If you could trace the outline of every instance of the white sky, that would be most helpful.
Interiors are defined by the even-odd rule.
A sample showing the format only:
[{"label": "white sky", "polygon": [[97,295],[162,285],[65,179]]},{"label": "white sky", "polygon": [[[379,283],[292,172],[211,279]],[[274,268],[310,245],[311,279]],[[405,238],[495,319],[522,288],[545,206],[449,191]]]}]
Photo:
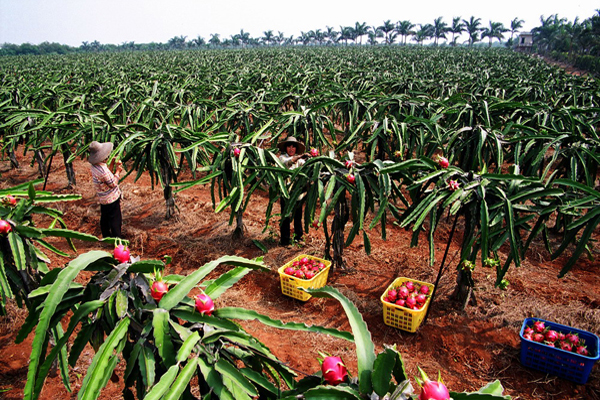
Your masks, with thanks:
[{"label": "white sky", "polygon": [[264,31],[272,30],[275,35],[280,31],[289,36],[331,26],[338,32],[341,26],[354,26],[355,22],[365,23],[370,26],[381,26],[385,20],[397,21],[408,20],[415,24],[431,23],[440,15],[447,24],[451,24],[453,16],[468,19],[472,16],[481,19],[482,27],[488,26],[490,20],[501,23],[510,28],[510,21],[516,17],[525,21],[522,31],[527,31],[540,25],[540,16],[546,17],[555,14],[572,22],[577,16],[582,20],[595,15],[600,3],[596,0],[506,0],[502,1],[484,0],[369,0],[364,1],[350,0],[304,0],[300,1],[264,0],[39,0],[0,0],[0,43],[20,44],[25,43],[38,44],[45,41],[78,46],[84,41],[90,42],[97,40],[103,44],[166,42],[174,36],[187,36],[187,41],[202,35],[207,41],[213,33],[219,33],[222,41],[243,30],[253,37],[262,37]]}]

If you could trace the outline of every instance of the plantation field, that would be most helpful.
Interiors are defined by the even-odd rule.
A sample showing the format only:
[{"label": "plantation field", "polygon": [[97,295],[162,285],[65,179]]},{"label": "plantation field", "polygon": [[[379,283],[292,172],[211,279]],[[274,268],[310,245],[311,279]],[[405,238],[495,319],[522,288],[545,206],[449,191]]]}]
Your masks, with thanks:
[{"label": "plantation field", "polygon": [[[417,376],[417,364],[433,376],[439,370],[447,386],[455,391],[474,390],[495,379],[500,379],[508,394],[521,399],[600,399],[600,368],[596,365],[586,385],[579,385],[522,367],[519,360],[519,331],[525,317],[536,316],[600,334],[600,280],[597,263],[582,258],[564,279],[555,278],[565,260],[548,261],[540,245],[535,246],[522,268],[509,270],[510,285],[504,291],[494,287],[494,275],[491,269],[475,269],[477,305],[461,311],[459,303],[450,296],[455,288],[455,273],[458,245],[453,245],[450,252],[450,267],[443,277],[427,323],[414,334],[388,327],[383,322],[380,295],[396,276],[404,276],[427,282],[434,281],[440,259],[433,268],[428,266],[426,246],[410,248],[410,232],[391,226],[387,241],[374,237],[372,255],[366,256],[361,240],[347,249],[348,270],[331,273],[327,284],[337,288],[356,304],[366,321],[378,351],[385,345],[397,345],[411,377]],[[151,189],[147,177],[135,183],[129,178],[123,182],[124,233],[131,242],[132,255],[157,259],[168,253],[174,259],[168,273],[188,274],[200,265],[227,253],[254,258],[263,254],[250,239],[260,240],[269,247],[264,259],[271,272],[252,272],[218,300],[216,307],[242,306],[285,321],[295,321],[349,330],[348,322],[339,304],[333,300],[314,298],[305,303],[282,296],[277,268],[301,253],[321,255],[324,242],[322,230],[310,230],[304,245],[287,248],[278,247],[270,238],[271,229],[263,233],[263,215],[266,199],[254,199],[245,217],[246,239],[232,240],[233,227],[228,226],[226,215],[213,213],[208,184],[178,194],[179,213],[177,220],[164,221],[163,200],[160,191]],[[251,322],[241,323],[285,362],[302,373],[315,373],[319,368],[319,351],[343,356],[352,374],[356,374],[356,356],[353,343],[313,333],[282,331]],[[2,398],[20,400],[25,381],[32,334],[22,346],[13,343],[16,332],[26,313],[12,307],[9,317],[0,321],[0,373],[0,388],[14,388]],[[74,191],[83,195],[82,200],[61,205],[70,228],[99,235],[99,209],[95,202],[86,161],[75,161],[78,184]],[[36,169],[25,165],[17,174],[5,161],[0,164],[3,178],[0,188],[36,178]],[[62,164],[55,163],[47,187],[57,193],[70,193]],[[41,399],[76,398],[65,391],[59,376],[47,380]],[[94,351],[88,345],[85,356],[71,373],[70,377],[75,393]],[[120,397],[122,380],[110,380],[100,399]],[[79,242],[78,249],[80,253],[93,249],[107,249],[101,245]],[[53,265],[60,265],[69,260],[53,256]],[[56,245],[68,251],[63,241],[55,239]],[[448,235],[449,224],[445,224],[440,236]],[[122,374],[122,363],[117,370]]]},{"label": "plantation field", "polygon": [[[504,385],[505,393],[519,399],[600,399],[600,367],[595,366],[585,386],[523,368],[519,360],[519,331],[524,318],[537,317],[600,334],[600,85],[592,76],[575,76],[532,55],[515,53],[506,49],[472,50],[413,46],[150,52],[0,58],[0,191],[42,177],[48,180],[36,187],[62,195],[82,195],[49,204],[61,214],[33,207],[31,221],[21,205],[0,204],[1,217],[12,221],[14,232],[2,243],[7,278],[14,292],[27,296],[32,289],[18,285],[23,264],[32,263],[31,254],[19,256],[19,244],[44,238],[51,268],[61,268],[70,260],[60,252],[73,253],[62,238],[100,236],[99,217],[87,162],[88,146],[93,139],[115,143],[115,157],[121,159],[128,174],[122,177],[124,231],[133,255],[152,260],[174,259],[164,273],[188,276],[205,264],[222,256],[262,257],[269,270],[249,272],[229,289],[217,289],[216,308],[243,307],[285,322],[298,322],[349,331],[353,320],[335,299],[313,298],[305,303],[282,296],[277,268],[300,254],[329,257],[334,265],[327,283],[352,302],[368,326],[377,353],[395,344],[413,381],[420,366],[433,378],[439,372],[452,391],[475,391],[497,378]],[[319,351],[342,357],[355,377],[368,357],[357,355],[354,343],[313,332],[278,330],[252,320],[238,322],[301,377],[319,370]],[[384,325],[380,295],[397,276],[433,283],[440,277],[428,320],[414,335]],[[0,398],[21,399],[32,346],[38,352],[45,340],[31,335],[20,345],[13,344],[28,312],[7,301],[8,317],[0,317]],[[156,371],[170,370],[167,349],[141,336],[132,373],[142,391],[153,386],[143,361],[146,354],[164,363]],[[278,247],[281,215],[291,215],[293,205],[305,195],[305,241]],[[291,134],[316,153],[300,168],[288,171],[277,158],[277,143]],[[95,354],[89,344],[67,374],[76,394],[78,388],[88,389],[87,370]],[[176,301],[164,310],[150,300],[153,319],[126,339],[151,330],[160,342]],[[124,362],[119,363],[100,398],[118,398],[123,388]],[[60,376],[49,376],[40,398],[77,397],[63,389]],[[108,332],[127,327],[135,307],[126,318],[117,308],[101,326]],[[113,250],[97,242],[76,241],[79,255],[90,250]],[[33,202],[32,192],[21,191],[18,204]],[[185,371],[202,357],[185,358]],[[28,273],[45,269],[36,259]],[[105,298],[89,306],[110,308]],[[25,391],[43,383],[43,372]],[[87,286],[88,269],[76,281]],[[33,302],[51,294],[39,290]],[[209,277],[225,273],[219,266]]]}]

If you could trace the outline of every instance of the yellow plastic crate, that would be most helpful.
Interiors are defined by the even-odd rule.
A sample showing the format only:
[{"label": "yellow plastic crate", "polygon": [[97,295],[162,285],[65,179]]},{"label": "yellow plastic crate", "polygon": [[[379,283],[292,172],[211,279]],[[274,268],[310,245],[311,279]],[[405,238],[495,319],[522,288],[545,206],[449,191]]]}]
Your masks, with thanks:
[{"label": "yellow plastic crate", "polygon": [[384,299],[388,291],[395,287],[399,286],[406,281],[412,281],[419,284],[428,286],[430,289],[429,293],[431,294],[434,289],[434,285],[426,282],[422,282],[417,280],[403,277],[399,277],[387,288],[381,296],[381,301],[383,305],[383,313],[384,323],[389,326],[410,332],[415,332],[419,327],[424,318],[430,303],[430,297],[428,297],[426,302],[421,310],[414,310],[384,301]]},{"label": "yellow plastic crate", "polygon": [[[302,254],[295,258],[278,269],[280,277],[282,294],[303,301],[309,300],[312,296],[298,288],[320,288],[326,285],[329,271],[331,266],[331,262],[317,257]],[[305,257],[323,263],[326,267],[317,274],[310,280],[293,277],[284,273],[284,271],[287,267],[292,266],[293,261],[298,261]]]}]

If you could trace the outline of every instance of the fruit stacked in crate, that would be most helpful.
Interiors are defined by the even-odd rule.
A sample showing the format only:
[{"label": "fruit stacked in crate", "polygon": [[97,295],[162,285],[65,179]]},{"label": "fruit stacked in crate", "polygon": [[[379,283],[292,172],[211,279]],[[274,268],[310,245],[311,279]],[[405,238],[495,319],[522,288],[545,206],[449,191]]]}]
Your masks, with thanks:
[{"label": "fruit stacked in crate", "polygon": [[312,296],[299,288],[321,288],[327,283],[328,273],[331,266],[331,262],[320,258],[308,255],[302,254],[284,265],[278,269],[280,277],[282,294],[304,301],[309,300]]},{"label": "fruit stacked in crate", "polygon": [[527,318],[523,323],[520,334],[521,340],[521,362],[525,366],[572,381],[579,384],[585,384],[593,366],[599,358],[599,337],[589,332],[537,318]]},{"label": "fruit stacked in crate", "polygon": [[381,297],[383,308],[384,323],[389,326],[411,332],[415,332],[419,327],[424,317],[429,306],[431,294],[434,288],[432,284],[403,277],[399,277],[388,287]]}]

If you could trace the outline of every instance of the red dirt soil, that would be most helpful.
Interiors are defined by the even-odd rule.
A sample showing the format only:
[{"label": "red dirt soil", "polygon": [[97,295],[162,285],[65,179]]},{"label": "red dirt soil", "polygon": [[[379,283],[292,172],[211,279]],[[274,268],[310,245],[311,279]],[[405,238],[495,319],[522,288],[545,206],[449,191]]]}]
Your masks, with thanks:
[{"label": "red dirt soil", "polygon": [[[473,391],[498,378],[512,399],[600,399],[600,368],[595,365],[586,385],[579,385],[523,367],[519,361],[520,347],[519,331],[525,317],[537,317],[600,334],[600,284],[599,263],[583,257],[564,279],[556,278],[566,259],[550,261],[542,243],[534,244],[521,268],[511,267],[507,275],[510,284],[506,291],[494,287],[495,271],[477,266],[474,272],[477,304],[462,310],[460,305],[451,295],[456,286],[457,243],[452,244],[448,258],[449,267],[440,282],[428,321],[415,333],[409,333],[384,325],[380,295],[396,277],[402,276],[428,282],[435,280],[449,233],[450,222],[438,232],[435,267],[428,266],[428,248],[426,238],[422,236],[418,247],[410,248],[411,233],[392,224],[387,227],[387,241],[382,240],[378,227],[371,232],[372,253],[366,256],[361,237],[343,251],[347,268],[332,270],[327,281],[354,302],[366,320],[378,353],[386,345],[396,345],[402,356],[408,373],[414,386],[418,365],[432,377],[440,371],[446,385],[453,391]],[[251,272],[216,301],[216,306],[241,306],[280,320],[302,322],[350,331],[346,316],[338,302],[331,299],[312,298],[305,303],[282,295],[277,268],[302,253],[323,257],[324,241],[322,229],[308,231],[303,243],[286,248],[278,246],[278,220],[274,219],[263,233],[267,197],[255,196],[244,216],[245,238],[233,241],[228,211],[214,214],[208,185],[195,187],[178,194],[175,201],[180,211],[175,219],[164,220],[165,208],[161,187],[151,188],[147,173],[138,182],[128,176],[121,185],[123,193],[124,234],[129,241],[132,255],[148,259],[160,259],[167,254],[174,260],[165,273],[188,274],[205,263],[224,255],[237,255],[251,258],[262,256],[270,272]],[[341,356],[347,364],[352,375],[356,375],[355,347],[352,343],[318,334],[278,330],[250,320],[241,324],[271,349],[273,353],[301,375],[315,373],[319,368],[319,351]],[[99,236],[99,207],[96,203],[87,161],[75,160],[77,187],[68,190],[64,166],[56,156],[46,189],[58,193],[77,193],[82,195],[82,200],[52,205],[63,211],[69,228]],[[21,399],[26,378],[32,335],[23,343],[16,345],[14,339],[26,313],[12,305],[8,317],[0,317],[0,389],[10,389],[0,395],[1,399]],[[66,391],[59,376],[47,379],[40,399],[74,399],[94,351],[88,346],[76,367],[69,372],[73,394]],[[8,160],[0,161],[0,189],[38,178],[37,169],[29,166],[29,154],[18,170],[11,169]],[[123,379],[112,379],[102,393],[100,399],[120,398]],[[78,242],[78,254],[94,249],[107,249],[103,244]],[[52,255],[53,267],[62,266],[70,260]],[[269,250],[265,255],[251,240],[261,241]],[[51,242],[67,252],[64,241],[56,239]],[[600,255],[596,241],[592,250],[596,258]],[[121,373],[125,367],[122,361],[117,368]]]}]

